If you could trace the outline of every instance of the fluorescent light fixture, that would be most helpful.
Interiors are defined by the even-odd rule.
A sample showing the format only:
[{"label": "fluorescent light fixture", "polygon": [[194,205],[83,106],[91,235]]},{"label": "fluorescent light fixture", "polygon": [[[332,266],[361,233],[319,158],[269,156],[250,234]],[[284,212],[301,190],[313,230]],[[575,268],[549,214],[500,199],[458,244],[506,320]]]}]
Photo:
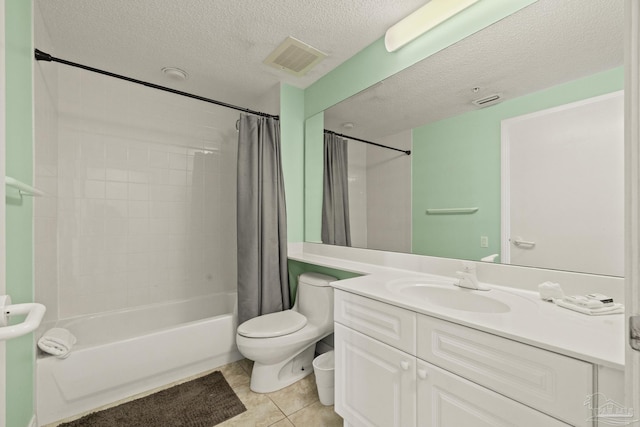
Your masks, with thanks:
[{"label": "fluorescent light fixture", "polygon": [[397,23],[388,29],[385,35],[385,47],[388,52],[392,52],[412,41],[424,33],[430,30],[479,1],[480,0],[431,0],[431,1]]}]

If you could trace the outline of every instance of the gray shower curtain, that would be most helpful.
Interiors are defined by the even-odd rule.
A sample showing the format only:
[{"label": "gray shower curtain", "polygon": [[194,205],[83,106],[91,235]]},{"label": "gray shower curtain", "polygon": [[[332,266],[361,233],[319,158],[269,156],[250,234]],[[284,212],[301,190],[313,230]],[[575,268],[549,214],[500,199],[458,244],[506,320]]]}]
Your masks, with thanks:
[{"label": "gray shower curtain", "polygon": [[321,237],[323,243],[345,246],[351,246],[349,211],[348,176],[348,141],[330,133],[324,133],[324,165],[322,222]]},{"label": "gray shower curtain", "polygon": [[259,117],[241,113],[239,124],[237,188],[237,224],[238,320],[239,324],[256,316],[284,310],[290,308],[290,299],[287,264],[286,215],[284,185],[281,164],[280,129],[278,119]]}]

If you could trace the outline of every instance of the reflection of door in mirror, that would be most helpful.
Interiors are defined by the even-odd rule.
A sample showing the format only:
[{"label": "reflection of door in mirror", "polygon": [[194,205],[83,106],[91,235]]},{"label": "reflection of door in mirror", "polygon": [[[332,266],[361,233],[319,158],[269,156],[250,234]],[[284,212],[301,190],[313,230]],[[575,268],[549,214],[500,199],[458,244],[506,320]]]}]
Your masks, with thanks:
[{"label": "reflection of door in mirror", "polygon": [[618,276],[622,276],[624,271],[624,239],[623,220],[624,198],[623,180],[624,164],[624,109],[623,92],[617,92],[502,121],[503,192],[502,197],[502,261],[514,264]]}]

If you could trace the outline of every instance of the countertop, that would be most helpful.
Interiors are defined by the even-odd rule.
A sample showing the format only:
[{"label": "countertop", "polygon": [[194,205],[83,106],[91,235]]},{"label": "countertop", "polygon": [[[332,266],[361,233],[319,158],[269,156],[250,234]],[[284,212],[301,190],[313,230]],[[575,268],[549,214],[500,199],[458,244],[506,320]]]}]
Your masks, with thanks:
[{"label": "countertop", "polygon": [[[505,286],[499,286],[486,283],[491,291],[473,291],[457,288],[452,284],[457,280],[453,277],[434,275],[323,256],[301,253],[289,254],[293,260],[364,274],[356,278],[341,280],[333,283],[334,288],[404,308],[414,312],[441,319],[596,364],[616,369],[624,369],[625,354],[624,331],[624,314],[590,316],[559,307],[552,303],[541,300],[538,293]],[[451,309],[431,304],[425,300],[417,298],[409,298],[389,289],[388,284],[406,279],[427,282],[436,282],[461,292],[472,292],[504,302],[512,308],[504,313],[482,313]]]}]

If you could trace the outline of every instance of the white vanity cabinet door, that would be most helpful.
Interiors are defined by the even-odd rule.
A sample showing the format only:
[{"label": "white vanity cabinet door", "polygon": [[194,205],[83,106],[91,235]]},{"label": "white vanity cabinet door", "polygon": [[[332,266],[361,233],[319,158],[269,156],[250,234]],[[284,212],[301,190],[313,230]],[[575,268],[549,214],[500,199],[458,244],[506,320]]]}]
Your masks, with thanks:
[{"label": "white vanity cabinet door", "polygon": [[334,291],[334,317],[335,321],[405,352],[415,355],[416,349],[416,313],[388,304],[339,290]]},{"label": "white vanity cabinet door", "polygon": [[430,317],[421,315],[418,318],[417,357],[499,393],[576,426],[591,426],[592,411],[585,402],[593,393],[593,365],[582,361],[480,331]]},{"label": "white vanity cabinet door", "polygon": [[335,410],[350,426],[405,427],[412,427],[416,425],[416,361],[415,357],[372,339],[340,324],[335,324]]},{"label": "white vanity cabinet door", "polygon": [[423,427],[560,427],[569,425],[501,395],[428,363],[417,360],[417,426]]}]

